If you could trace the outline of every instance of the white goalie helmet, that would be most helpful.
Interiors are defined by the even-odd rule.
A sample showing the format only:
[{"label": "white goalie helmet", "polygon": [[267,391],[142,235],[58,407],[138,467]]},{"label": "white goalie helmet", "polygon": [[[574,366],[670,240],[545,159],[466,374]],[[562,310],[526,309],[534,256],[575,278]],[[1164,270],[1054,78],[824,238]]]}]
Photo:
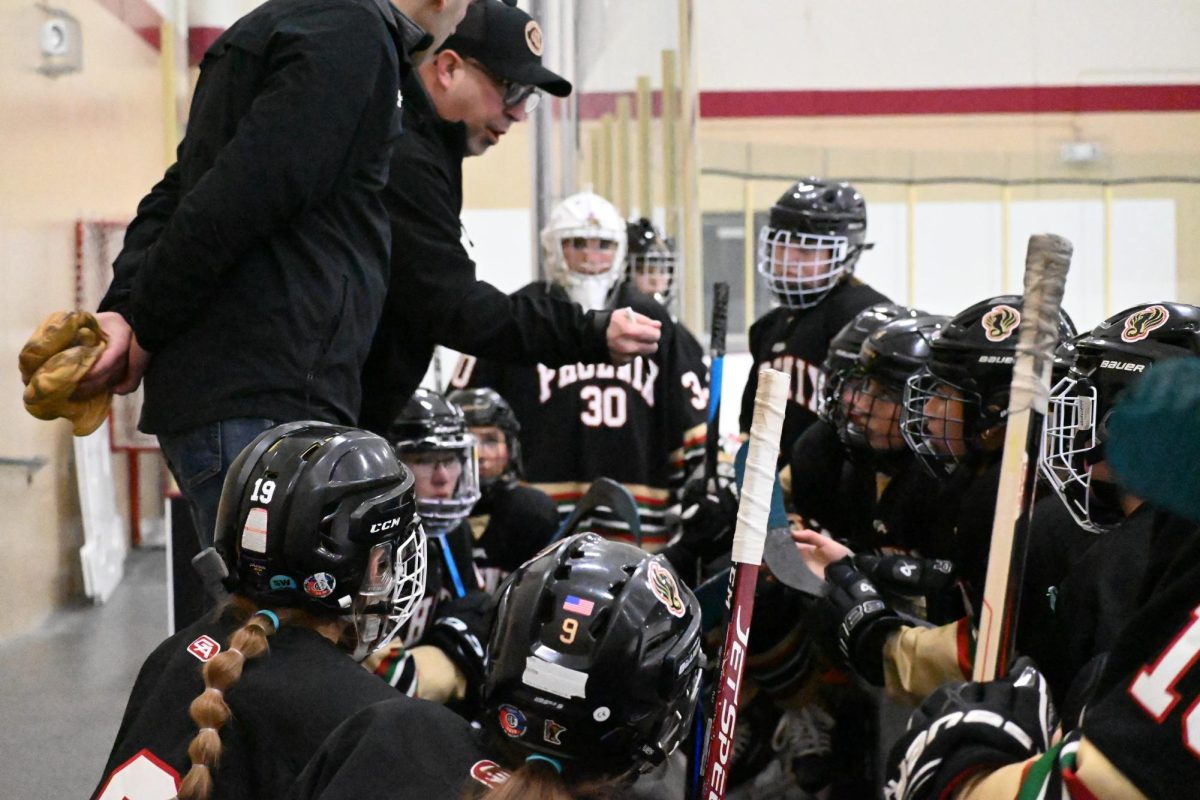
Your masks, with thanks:
[{"label": "white goalie helmet", "polygon": [[620,277],[626,248],[626,224],[613,204],[593,192],[584,191],[565,198],[552,210],[549,222],[540,234],[548,279],[565,289],[571,300],[581,305],[586,310],[598,310],[605,307],[610,291]]}]

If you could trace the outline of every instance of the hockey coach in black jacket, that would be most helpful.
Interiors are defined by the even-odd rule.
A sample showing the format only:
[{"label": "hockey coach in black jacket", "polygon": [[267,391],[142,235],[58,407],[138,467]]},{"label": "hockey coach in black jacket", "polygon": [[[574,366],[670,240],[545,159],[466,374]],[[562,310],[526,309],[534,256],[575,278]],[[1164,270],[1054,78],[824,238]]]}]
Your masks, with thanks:
[{"label": "hockey coach in black jacket", "polygon": [[437,344],[504,362],[554,365],[582,361],[626,360],[656,351],[660,324],[635,313],[585,312],[574,304],[548,298],[511,297],[476,277],[475,265],[461,243],[462,159],[484,153],[515,124],[525,120],[546,93],[565,98],[572,84],[542,65],[542,34],[537,22],[521,10],[497,0],[475,0],[457,30],[437,54],[409,76],[404,88],[404,137],[394,150],[385,201],[393,224],[392,274],[384,312],[363,376],[363,406],[360,423],[370,429],[382,431],[420,383]]}]

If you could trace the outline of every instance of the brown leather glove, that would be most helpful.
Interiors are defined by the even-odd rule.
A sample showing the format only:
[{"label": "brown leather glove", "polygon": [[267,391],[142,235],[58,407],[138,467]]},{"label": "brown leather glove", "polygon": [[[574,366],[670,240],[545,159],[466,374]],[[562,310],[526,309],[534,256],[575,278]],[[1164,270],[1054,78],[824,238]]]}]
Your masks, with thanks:
[{"label": "brown leather glove", "polygon": [[21,350],[19,364],[22,379],[26,386],[23,397],[26,410],[37,419],[50,420],[63,416],[72,422],[75,436],[85,436],[96,430],[107,416],[112,394],[107,392],[81,401],[70,399],[80,381],[100,356],[106,345],[106,340],[95,317],[87,311],[53,312],[41,323]]}]

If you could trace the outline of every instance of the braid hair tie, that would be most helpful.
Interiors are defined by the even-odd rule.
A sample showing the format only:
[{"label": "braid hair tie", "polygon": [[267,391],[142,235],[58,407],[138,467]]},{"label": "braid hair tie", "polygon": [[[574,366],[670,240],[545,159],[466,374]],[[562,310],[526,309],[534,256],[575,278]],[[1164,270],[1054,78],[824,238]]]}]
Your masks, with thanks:
[{"label": "braid hair tie", "polygon": [[278,631],[280,628],[280,620],[276,613],[270,610],[263,609],[256,612],[253,616],[262,616],[268,619],[272,623],[274,631]]},{"label": "braid hair tie", "polygon": [[534,754],[527,756],[526,761],[528,763],[536,761],[542,761],[551,765],[559,775],[562,775],[563,769],[561,762],[554,758],[543,754]]}]

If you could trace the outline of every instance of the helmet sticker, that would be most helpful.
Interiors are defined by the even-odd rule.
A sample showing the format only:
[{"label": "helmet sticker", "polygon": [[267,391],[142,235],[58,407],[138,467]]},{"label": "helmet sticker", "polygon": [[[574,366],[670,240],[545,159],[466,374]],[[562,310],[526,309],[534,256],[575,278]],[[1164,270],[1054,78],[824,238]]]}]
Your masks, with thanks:
[{"label": "helmet sticker", "polygon": [[590,616],[593,612],[595,602],[572,595],[568,595],[563,603],[562,607],[565,611],[583,616]]},{"label": "helmet sticker", "polygon": [[537,22],[531,19],[525,26],[525,39],[528,47],[531,53],[536,56],[541,56],[543,53],[543,45],[542,32]]},{"label": "helmet sticker", "polygon": [[217,655],[221,650],[220,644],[206,635],[202,635],[187,646],[187,651],[193,655],[202,662],[207,662]]},{"label": "helmet sticker", "polygon": [[650,560],[647,578],[650,588],[657,599],[666,607],[673,617],[682,617],[686,612],[686,606],[684,602],[674,575],[657,560]]},{"label": "helmet sticker", "polygon": [[329,596],[333,591],[336,585],[336,580],[334,576],[328,573],[320,572],[309,576],[304,582],[304,589],[307,594],[314,597],[321,598]]},{"label": "helmet sticker", "polygon": [[537,656],[528,656],[522,678],[522,682],[529,687],[550,693],[567,699],[585,698],[588,673],[553,663]]},{"label": "helmet sticker", "polygon": [[502,704],[498,710],[499,723],[504,733],[511,738],[518,738],[523,736],[527,729],[527,722],[524,713],[517,707],[507,704]]},{"label": "helmet sticker", "polygon": [[561,734],[567,731],[565,727],[550,719],[546,719],[544,723],[543,737],[546,742],[553,745],[561,746],[562,743],[560,739]]},{"label": "helmet sticker", "polygon": [[1169,319],[1170,313],[1164,306],[1155,304],[1142,309],[1131,314],[1126,318],[1124,327],[1121,334],[1122,341],[1133,343],[1146,339],[1152,331],[1163,326]]},{"label": "helmet sticker", "polygon": [[1008,339],[1019,326],[1021,315],[1020,311],[1008,305],[997,305],[981,317],[981,324],[989,341],[998,342]]},{"label": "helmet sticker", "polygon": [[611,717],[611,710],[606,706],[600,706],[595,709],[593,713],[593,719],[598,722],[605,722]]},{"label": "helmet sticker", "polygon": [[268,510],[262,507],[254,507],[249,510],[243,528],[241,539],[241,549],[259,553],[267,553]]},{"label": "helmet sticker", "polygon": [[269,581],[269,588],[274,591],[293,590],[298,588],[294,579],[286,575],[273,575]]},{"label": "helmet sticker", "polygon": [[477,762],[471,767],[470,774],[474,780],[490,788],[497,788],[505,783],[511,774],[495,762],[488,760],[482,760]]}]

